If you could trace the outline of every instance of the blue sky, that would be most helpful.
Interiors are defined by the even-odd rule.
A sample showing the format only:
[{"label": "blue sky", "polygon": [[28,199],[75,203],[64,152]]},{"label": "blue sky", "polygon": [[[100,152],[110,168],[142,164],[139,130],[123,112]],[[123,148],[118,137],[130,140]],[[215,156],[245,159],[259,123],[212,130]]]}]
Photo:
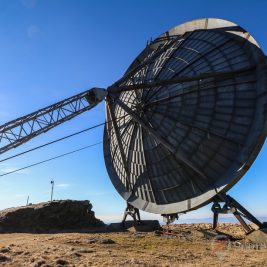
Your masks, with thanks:
[{"label": "blue sky", "polygon": [[[147,40],[154,38],[171,27],[189,20],[205,17],[216,17],[230,20],[240,25],[251,33],[267,54],[266,13],[267,1],[227,1],[216,1],[128,0],[97,0],[0,0],[0,124],[4,123],[19,116],[23,115],[95,86],[106,87],[121,77],[128,66],[146,44]],[[102,144],[93,148],[17,173],[0,178],[0,209],[25,204],[28,194],[32,203],[49,200],[50,191],[50,180],[55,179],[55,199],[88,199],[92,202],[97,216],[108,222],[121,219],[125,203],[112,186],[106,171],[103,158]],[[267,216],[266,204],[267,200],[267,145],[265,144],[255,163],[245,176],[229,193],[258,216]],[[101,140],[103,129],[99,128],[18,158],[0,164],[0,172],[3,173]],[[38,137],[17,149],[4,154],[2,158],[104,121],[104,105],[100,104],[97,108],[70,121]],[[210,206],[208,206],[183,216],[183,219],[211,217]],[[144,218],[158,218],[158,216],[143,213]]]}]

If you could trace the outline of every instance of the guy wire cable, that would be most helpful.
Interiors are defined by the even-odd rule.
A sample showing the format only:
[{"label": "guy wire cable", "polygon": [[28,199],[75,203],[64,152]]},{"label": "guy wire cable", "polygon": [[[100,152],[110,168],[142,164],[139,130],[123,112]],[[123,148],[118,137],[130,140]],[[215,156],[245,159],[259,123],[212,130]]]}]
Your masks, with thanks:
[{"label": "guy wire cable", "polygon": [[89,145],[83,147],[66,153],[62,154],[59,155],[42,161],[35,163],[32,164],[15,170],[8,172],[5,173],[0,175],[0,177],[8,175],[22,170],[27,169],[31,167],[45,163],[62,157],[75,153],[100,144],[104,142],[100,141],[99,142]]},{"label": "guy wire cable", "polygon": [[[107,123],[112,122],[112,120],[111,120],[104,122],[90,127],[80,131],[74,133],[52,141],[48,142],[44,144],[30,149],[14,155],[8,157],[0,160],[0,162],[3,162],[8,160],[25,154],[36,150],[44,147],[55,143],[66,139],[77,135],[88,131],[104,125]],[[117,121],[118,121],[124,118],[130,114],[127,114],[117,119]]]}]

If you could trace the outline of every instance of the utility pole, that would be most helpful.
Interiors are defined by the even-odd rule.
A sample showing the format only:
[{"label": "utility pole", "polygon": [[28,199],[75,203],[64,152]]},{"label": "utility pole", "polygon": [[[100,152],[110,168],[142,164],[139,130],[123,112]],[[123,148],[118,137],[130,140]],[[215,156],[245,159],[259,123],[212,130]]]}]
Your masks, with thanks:
[{"label": "utility pole", "polygon": [[53,201],[53,197],[54,185],[54,180],[51,180],[51,186],[52,184],[51,193],[51,203]]}]

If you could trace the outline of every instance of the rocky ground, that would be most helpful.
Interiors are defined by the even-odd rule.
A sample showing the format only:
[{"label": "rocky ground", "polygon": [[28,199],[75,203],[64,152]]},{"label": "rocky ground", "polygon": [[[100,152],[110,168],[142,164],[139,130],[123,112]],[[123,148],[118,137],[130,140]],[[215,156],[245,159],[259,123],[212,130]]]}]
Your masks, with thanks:
[{"label": "rocky ground", "polygon": [[92,204],[87,200],[82,201],[72,200],[57,200],[59,201],[46,202],[20,207],[11,208],[0,211],[0,233],[12,233],[16,232],[31,233],[48,233],[64,231],[74,231],[78,229],[86,231],[95,227],[104,226],[104,223],[95,217],[95,213],[92,209]]},{"label": "rocky ground", "polygon": [[0,234],[0,266],[40,266],[44,267],[53,266],[163,266],[267,266],[267,247],[261,244],[248,243],[244,239],[236,240],[234,238],[244,238],[244,233],[239,225],[231,224],[221,224],[218,229],[233,236],[232,240],[221,240],[214,238],[210,229],[212,225],[206,224],[184,224],[180,225],[174,225],[171,227],[173,231],[171,235],[167,234],[126,232],[100,233],[77,233],[43,234]]}]

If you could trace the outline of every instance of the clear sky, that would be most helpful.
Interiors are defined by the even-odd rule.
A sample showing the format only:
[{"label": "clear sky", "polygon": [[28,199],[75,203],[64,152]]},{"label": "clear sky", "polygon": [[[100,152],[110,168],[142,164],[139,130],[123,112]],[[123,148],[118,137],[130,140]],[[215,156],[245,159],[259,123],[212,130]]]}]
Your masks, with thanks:
[{"label": "clear sky", "polygon": [[[106,87],[121,77],[130,63],[144,47],[150,38],[155,38],[161,33],[174,26],[189,20],[205,17],[216,17],[230,20],[240,25],[251,33],[261,46],[264,52],[267,53],[267,14],[267,0],[217,1],[131,0],[6,0],[0,0],[0,124],[21,116],[95,86]],[[55,179],[55,199],[88,199],[92,202],[97,216],[106,221],[120,220],[126,204],[113,187],[107,175],[103,159],[102,144],[93,148],[23,171],[0,178],[0,209],[26,204],[28,194],[32,203],[50,200],[50,180]],[[258,216],[267,216],[267,145],[265,144],[255,163],[245,176],[229,193]],[[102,140],[103,129],[99,128],[18,158],[0,164],[0,174],[18,168]],[[97,108],[70,121],[1,156],[2,158],[44,143],[104,121],[104,105],[100,104]],[[184,216],[183,219],[211,217],[209,206]],[[159,218],[155,215],[143,214],[144,218]]]}]

